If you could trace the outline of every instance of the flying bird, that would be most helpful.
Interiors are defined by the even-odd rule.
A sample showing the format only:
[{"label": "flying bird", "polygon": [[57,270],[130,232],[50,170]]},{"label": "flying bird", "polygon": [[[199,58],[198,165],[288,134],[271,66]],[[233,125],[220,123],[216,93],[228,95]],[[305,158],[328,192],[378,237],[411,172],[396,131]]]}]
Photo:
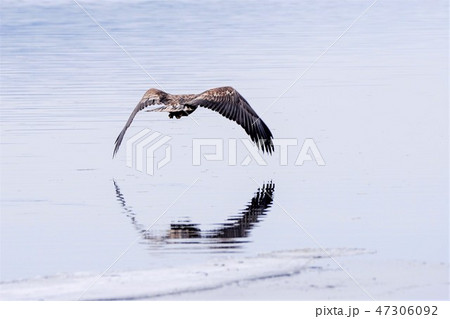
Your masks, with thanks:
[{"label": "flying bird", "polygon": [[199,107],[207,108],[217,112],[223,116],[239,124],[256,144],[259,149],[270,154],[274,151],[273,136],[270,130],[248,103],[233,87],[220,87],[207,90],[199,94],[189,94],[173,95],[154,88],[149,89],[144,95],[131,114],[128,120],[116,140],[113,156],[117,153],[122,142],[126,131],[139,111],[143,110],[152,105],[161,106],[153,109],[145,110],[148,112],[168,112],[169,119],[174,117],[178,119],[184,116],[188,116]]}]

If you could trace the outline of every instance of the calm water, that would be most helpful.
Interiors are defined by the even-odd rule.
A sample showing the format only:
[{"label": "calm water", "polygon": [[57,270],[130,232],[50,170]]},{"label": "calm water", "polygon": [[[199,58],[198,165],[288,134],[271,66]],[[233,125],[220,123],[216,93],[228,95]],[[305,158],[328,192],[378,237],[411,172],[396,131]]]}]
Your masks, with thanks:
[{"label": "calm water", "polygon": [[[111,270],[144,269],[201,262],[222,255],[249,255],[276,250],[317,247],[311,239],[293,222],[286,212],[304,226],[323,247],[362,248],[375,251],[373,262],[396,259],[435,262],[448,262],[448,10],[446,1],[379,1],[280,99],[270,106],[311,64],[371,3],[366,1],[230,2],[209,1],[202,4],[190,1],[141,3],[80,1],[84,8],[124,47],[134,61],[72,1],[45,2],[41,5],[3,1],[1,11],[1,281],[67,272],[102,272],[124,251],[131,247]],[[228,166],[226,161],[203,161],[201,166],[192,166],[192,138],[246,138],[244,130],[207,109],[194,112],[193,119],[171,120],[163,113],[140,113],[127,134],[127,138],[147,127],[171,137],[172,161],[152,177],[127,166],[124,146],[112,161],[113,143],[134,106],[148,87],[160,87],[171,93],[194,93],[228,84],[239,90],[261,116],[277,138],[314,139],[327,165],[321,167],[311,160],[298,167],[293,165],[301,147],[290,147],[288,166],[280,166],[280,151],[266,161],[268,165]],[[238,165],[247,154],[238,151]],[[364,269],[354,269],[355,276],[363,275]]]}]

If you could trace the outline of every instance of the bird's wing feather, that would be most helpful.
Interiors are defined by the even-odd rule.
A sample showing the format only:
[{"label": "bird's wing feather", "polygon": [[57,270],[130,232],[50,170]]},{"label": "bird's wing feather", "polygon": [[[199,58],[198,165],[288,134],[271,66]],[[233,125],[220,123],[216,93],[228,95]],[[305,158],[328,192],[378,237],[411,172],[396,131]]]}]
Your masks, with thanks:
[{"label": "bird's wing feather", "polygon": [[151,97],[149,93],[149,89],[144,95],[140,101],[136,106],[129,117],[124,127],[118,136],[115,142],[115,146],[113,154],[113,158],[116,155],[123,140],[125,134],[128,128],[131,124],[138,112],[144,109],[149,106],[157,104],[164,104],[165,100],[159,99],[155,99],[153,94]]},{"label": "bird's wing feather", "polygon": [[207,108],[217,112],[240,125],[263,152],[272,153],[274,149],[273,140],[272,142],[273,135],[267,126],[252,108],[246,100],[232,87],[222,87],[205,91],[186,103],[184,104],[195,107],[199,106]]}]

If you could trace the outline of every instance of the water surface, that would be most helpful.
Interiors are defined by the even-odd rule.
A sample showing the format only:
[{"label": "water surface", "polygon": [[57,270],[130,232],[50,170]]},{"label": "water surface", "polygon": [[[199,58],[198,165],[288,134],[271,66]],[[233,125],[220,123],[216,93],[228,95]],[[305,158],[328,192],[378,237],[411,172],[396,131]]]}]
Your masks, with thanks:
[{"label": "water surface", "polygon": [[[217,256],[248,255],[278,250],[318,247],[294,221],[302,225],[325,248],[360,248],[375,251],[372,263],[397,259],[439,263],[448,261],[448,10],[446,1],[379,1],[299,79],[314,60],[371,4],[364,1],[209,2],[114,2],[106,4],[88,1],[78,1],[120,45],[122,49],[72,1],[14,3],[2,1],[1,18],[1,281],[70,272],[102,272],[126,250],[111,270],[148,269],[201,262]],[[201,166],[192,166],[192,138],[246,138],[244,130],[209,110],[197,110],[192,119],[170,120],[165,114],[141,113],[127,133],[127,138],[147,127],[171,137],[172,161],[151,177],[125,165],[125,148],[121,149],[116,159],[111,159],[114,141],[136,103],[148,87],[160,87],[171,93],[194,93],[226,84],[236,88],[262,117],[277,138],[314,139],[327,165],[321,167],[310,161],[301,166],[292,165],[301,148],[292,148],[287,166],[280,166],[280,152],[266,158],[267,165],[230,166],[224,161],[203,161]],[[363,268],[351,270],[356,277],[366,275]],[[279,94],[298,80],[279,100]],[[239,164],[247,154],[238,153]]]}]

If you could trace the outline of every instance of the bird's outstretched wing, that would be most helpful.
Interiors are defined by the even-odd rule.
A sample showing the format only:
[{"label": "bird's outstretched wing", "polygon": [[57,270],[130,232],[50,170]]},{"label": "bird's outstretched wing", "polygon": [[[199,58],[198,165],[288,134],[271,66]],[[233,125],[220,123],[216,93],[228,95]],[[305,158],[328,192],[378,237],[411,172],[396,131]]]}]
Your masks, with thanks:
[{"label": "bird's outstretched wing", "polygon": [[274,149],[273,140],[272,142],[273,135],[267,126],[252,108],[246,100],[232,87],[222,87],[208,90],[200,94],[185,104],[194,107],[201,106],[217,112],[240,125],[263,152],[272,153]]},{"label": "bird's outstretched wing", "polygon": [[128,119],[124,127],[118,136],[115,142],[115,147],[113,153],[113,157],[115,156],[123,140],[126,131],[131,124],[135,117],[138,112],[144,109],[149,106],[157,104],[164,104],[166,100],[163,98],[166,94],[165,92],[154,89],[150,89],[145,93],[140,101],[132,112]]}]

